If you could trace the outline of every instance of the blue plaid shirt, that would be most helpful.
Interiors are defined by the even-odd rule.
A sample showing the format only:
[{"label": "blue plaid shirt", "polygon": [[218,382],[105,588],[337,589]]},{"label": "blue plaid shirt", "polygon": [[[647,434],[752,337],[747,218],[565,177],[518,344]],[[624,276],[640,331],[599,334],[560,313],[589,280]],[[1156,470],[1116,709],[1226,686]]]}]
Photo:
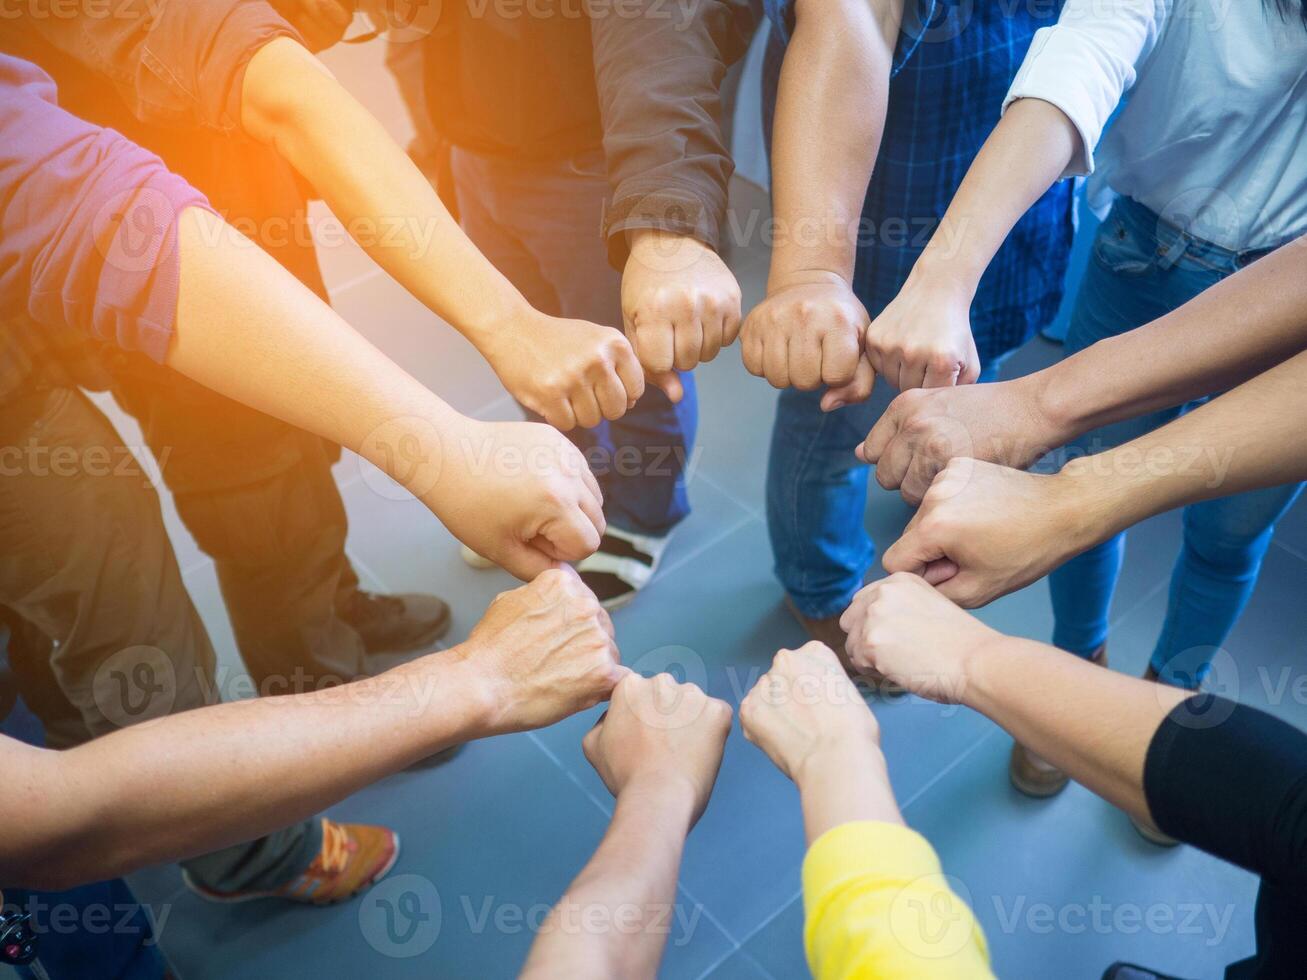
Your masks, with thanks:
[{"label": "blue plaid shirt", "polygon": [[[853,284],[854,291],[874,318],[896,296],[982,145],[999,120],[1001,104],[1037,29],[1056,23],[1062,2],[1009,4],[985,0],[906,0],[903,25],[894,56],[884,134],[865,200]],[[1014,349],[1051,321],[1060,305],[1073,232],[1073,186],[1062,180],[1041,197],[1016,225],[984,274],[972,305],[971,322],[982,365]],[[780,65],[793,24],[793,0],[765,0],[772,33],[764,68],[764,117],[769,147]]]}]

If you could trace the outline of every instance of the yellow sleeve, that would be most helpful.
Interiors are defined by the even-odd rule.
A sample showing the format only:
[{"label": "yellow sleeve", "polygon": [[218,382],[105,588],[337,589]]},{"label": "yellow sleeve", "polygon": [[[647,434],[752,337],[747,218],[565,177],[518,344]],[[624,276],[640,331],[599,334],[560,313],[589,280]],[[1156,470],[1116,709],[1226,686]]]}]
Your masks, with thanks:
[{"label": "yellow sleeve", "polygon": [[805,911],[805,945],[809,965],[816,980],[992,978],[985,939],[968,906],[952,889],[929,842],[918,833],[900,825],[876,821],[847,822],[828,831],[810,846],[802,870]]}]

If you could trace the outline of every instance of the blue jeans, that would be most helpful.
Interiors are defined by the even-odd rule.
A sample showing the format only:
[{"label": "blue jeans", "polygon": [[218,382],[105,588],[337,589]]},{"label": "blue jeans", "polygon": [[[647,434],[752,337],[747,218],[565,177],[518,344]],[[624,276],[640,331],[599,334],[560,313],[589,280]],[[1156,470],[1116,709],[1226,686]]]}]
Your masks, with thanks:
[{"label": "blue jeans", "polygon": [[[870,467],[857,460],[854,450],[866,437],[895,392],[887,383],[879,380],[871,400],[825,414],[819,409],[822,391],[806,392],[787,387],[779,396],[770,449],[767,478],[767,518],[777,577],[798,610],[809,618],[825,618],[842,613],[863,583],[875,557],[875,547],[864,525]],[[994,381],[1002,362],[1000,358],[983,367],[979,382]]]},{"label": "blue jeans", "polygon": [[[1248,492],[1188,506],[1183,510],[1183,546],[1173,571],[1165,621],[1150,663],[1165,681],[1195,688],[1209,670],[1212,653],[1223,644],[1251,594],[1276,522],[1296,499],[1303,485],[1295,484]],[[1121,197],[1099,230],[1069,324],[1066,346],[1067,357],[1100,340],[1132,330],[1175,309],[1268,251],[1233,252],[1181,232],[1138,203]],[[1054,570],[1049,579],[1055,618],[1054,645],[1087,657],[1107,640],[1109,608],[1122,563],[1125,536],[1121,533]],[[1137,438],[1204,402],[1205,398],[1180,407],[1157,412],[1091,432],[1067,447],[1075,454],[1098,452]]]},{"label": "blue jeans", "polygon": [[[586,151],[562,161],[510,161],[456,148],[450,158],[462,225],[473,242],[537,309],[550,315],[582,319],[622,329],[620,274],[609,265],[606,243],[598,232],[609,189],[603,150]],[[697,426],[697,397],[692,374],[681,372],[685,397],[676,405],[651,384],[635,407],[616,422],[604,421],[594,429],[575,428],[567,435],[586,457],[603,491],[605,516],[612,525],[636,533],[664,536],[690,512],[684,478]]]}]

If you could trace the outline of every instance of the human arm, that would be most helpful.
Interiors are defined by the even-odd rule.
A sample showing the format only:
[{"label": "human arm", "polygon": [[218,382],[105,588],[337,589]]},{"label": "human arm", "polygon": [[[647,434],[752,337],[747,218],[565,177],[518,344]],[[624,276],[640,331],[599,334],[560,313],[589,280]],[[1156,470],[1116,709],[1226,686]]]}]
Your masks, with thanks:
[{"label": "human arm", "polygon": [[1307,479],[1307,431],[1299,422],[1307,411],[1307,355],[1306,351],[1154,431],[1108,451],[1071,460],[1057,475],[1035,475],[967,458],[955,458],[935,478],[903,535],[883,556],[885,570],[923,574],[947,596],[966,607],[979,606],[1030,583],[1077,554],[1152,515],[1192,502]]},{"label": "human arm", "polygon": [[813,390],[827,384],[823,409],[867,398],[873,378],[861,350],[868,316],[851,289],[857,231],[868,183],[879,148],[887,107],[892,61],[902,13],[902,0],[798,0],[795,6],[795,27],[782,64],[773,131],[772,164],[776,237],[773,245],[766,299],[750,312],[740,334],[745,368],[776,386]]},{"label": "human arm", "polygon": [[571,571],[553,570],[495,600],[466,642],[367,679],[320,691],[222,704],[143,722],[61,753],[0,738],[0,758],[9,782],[0,804],[5,834],[0,846],[0,878],[10,883],[52,889],[115,876],[151,864],[192,856],[258,836],[312,814],[376,780],[456,743],[546,725],[606,699],[622,673],[607,616]]},{"label": "human arm", "polygon": [[1050,450],[1092,429],[1184,402],[1246,381],[1307,347],[1307,239],[1293,241],[1206,290],[1181,307],[1140,328],[1101,341],[1042,371],[1009,381],[963,389],[906,392],[894,400],[857,452],[860,458],[876,465],[877,481],[887,489],[899,489],[910,503],[918,503],[937,472],[954,456],[966,456],[1024,469]]},{"label": "human arm", "polygon": [[[1307,867],[1307,734],[1256,710],[1216,698],[1107,671],[1044,644],[1003,635],[976,620],[916,576],[898,574],[871,584],[858,593],[841,622],[849,631],[849,654],[860,666],[873,666],[918,695],[937,701],[959,703],[985,714],[1033,751],[1130,814],[1180,839],[1301,891]],[[1215,790],[1227,803],[1221,807],[1208,806]],[[1205,774],[1195,786],[1193,772]]]},{"label": "human arm", "polygon": [[622,293],[624,328],[646,370],[652,374],[691,369],[734,341],[740,326],[740,289],[719,255],[732,163],[722,135],[720,89],[728,67],[745,52],[755,22],[746,0],[696,0],[672,14],[657,0],[639,0],[622,12],[601,6],[590,16],[595,78],[604,132],[604,149],[613,192],[603,229],[614,266],[623,270]]},{"label": "human arm", "polygon": [[804,863],[805,944],[812,973],[819,980],[872,976],[989,977],[985,940],[969,909],[949,888],[933,850],[925,839],[904,825],[889,780],[876,720],[830,648],[810,642],[798,650],[779,650],[770,669],[746,696],[740,707],[741,728],[799,788],[809,847]]},{"label": "human arm", "polygon": [[280,36],[259,47],[243,76],[241,126],[254,138],[272,146],[311,183],[367,253],[413,295],[466,336],[486,358],[516,400],[560,428],[593,427],[605,419],[618,419],[644,392],[644,378],[629,342],[612,326],[547,316],[532,308],[518,290],[474,246],[444,206],[434,188],[382,126],[301,44]]},{"label": "human arm", "polygon": [[560,560],[578,559],[594,550],[604,524],[598,487],[576,448],[547,426],[528,423],[483,423],[460,416],[380,353],[275,261],[210,212],[202,195],[164,168],[160,160],[112,132],[84,123],[56,107],[50,78],[26,62],[0,55],[0,185],[6,196],[0,215],[0,308],[7,317],[23,312],[36,328],[66,324],[108,343],[143,352],[220,393],[348,447],[368,458],[426,503],[457,537],[525,579]]},{"label": "human arm", "polygon": [[1006,98],[1002,118],[981,149],[897,297],[871,322],[866,334],[866,353],[875,371],[902,390],[974,383],[981,368],[970,328],[970,307],[985,270],[1018,220],[1061,177],[1089,172],[1095,144],[1114,107],[1135,79],[1134,67],[1149,51],[1165,16],[1166,0],[1127,0],[1106,11],[1093,0],[1068,0],[1055,26],[1037,32]]},{"label": "human arm", "polygon": [[[628,673],[615,687],[608,711],[583,740],[584,753],[617,799],[610,825],[595,854],[567,890],[540,929],[521,976],[528,978],[654,978],[667,937],[663,924],[671,917],[684,840],[708,802],[721,760],[731,718],[730,706],[706,695],[693,684],[679,684],[665,673],[651,679]],[[582,924],[601,922],[604,928],[587,928]]]}]

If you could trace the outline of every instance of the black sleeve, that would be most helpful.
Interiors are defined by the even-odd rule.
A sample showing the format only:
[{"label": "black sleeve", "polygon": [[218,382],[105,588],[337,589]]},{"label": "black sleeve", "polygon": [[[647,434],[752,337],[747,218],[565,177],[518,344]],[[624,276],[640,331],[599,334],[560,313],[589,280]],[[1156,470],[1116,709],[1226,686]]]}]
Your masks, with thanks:
[{"label": "black sleeve", "polygon": [[727,68],[746,52],[756,19],[747,0],[608,0],[591,4],[591,37],[609,177],[613,189],[611,206],[606,210],[602,233],[608,241],[610,260],[620,270],[628,253],[626,233],[638,228],[656,228],[692,236],[717,249],[733,165],[722,139],[719,90]]},{"label": "black sleeve", "polygon": [[1196,695],[1176,706],[1156,730],[1145,759],[1144,792],[1155,823],[1165,833],[1261,875],[1265,881],[1301,895],[1307,891],[1307,733],[1261,711],[1206,694]]}]

